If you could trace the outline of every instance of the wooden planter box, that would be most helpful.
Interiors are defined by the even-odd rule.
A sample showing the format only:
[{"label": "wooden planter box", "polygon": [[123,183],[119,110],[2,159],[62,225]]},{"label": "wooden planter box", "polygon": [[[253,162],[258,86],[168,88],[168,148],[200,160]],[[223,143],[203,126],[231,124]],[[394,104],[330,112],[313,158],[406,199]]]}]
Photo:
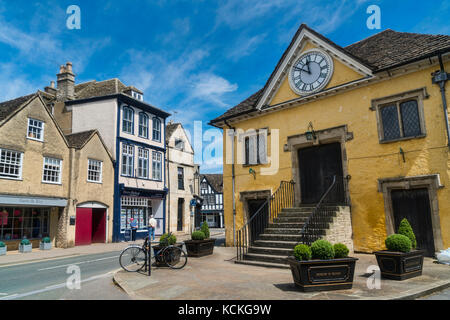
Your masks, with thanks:
[{"label": "wooden planter box", "polygon": [[[155,257],[155,263],[154,265],[158,267],[168,267],[166,263],[163,258],[158,255],[158,251],[162,250],[165,247],[157,245],[152,247],[153,249],[153,254]],[[181,244],[175,244],[174,246],[181,248],[182,248],[183,244],[179,243]],[[180,260],[178,256],[177,259],[178,261],[173,261],[176,263]]]},{"label": "wooden planter box", "polygon": [[52,248],[52,244],[51,242],[49,243],[40,242],[40,250],[50,250]]},{"label": "wooden planter box", "polygon": [[24,253],[32,252],[32,244],[26,245],[24,245],[20,244],[19,247],[19,252]]},{"label": "wooden planter box", "polygon": [[5,255],[6,255],[7,251],[7,247],[5,244],[5,247],[0,247],[0,256]]},{"label": "wooden planter box", "polygon": [[299,261],[292,257],[288,258],[295,285],[302,291],[305,292],[321,291],[338,290],[351,289],[353,284],[355,264],[358,259],[350,257],[340,259]]},{"label": "wooden planter box", "polygon": [[423,262],[424,256],[424,250],[415,250],[408,253],[397,252],[389,251],[381,251],[373,252],[376,256],[378,264],[380,268],[381,274],[383,278],[397,280],[403,280],[422,275]]},{"label": "wooden planter box", "polygon": [[188,256],[189,257],[200,257],[208,255],[212,255],[213,253],[215,243],[215,239],[207,239],[203,240],[189,240],[185,241],[186,248]]}]

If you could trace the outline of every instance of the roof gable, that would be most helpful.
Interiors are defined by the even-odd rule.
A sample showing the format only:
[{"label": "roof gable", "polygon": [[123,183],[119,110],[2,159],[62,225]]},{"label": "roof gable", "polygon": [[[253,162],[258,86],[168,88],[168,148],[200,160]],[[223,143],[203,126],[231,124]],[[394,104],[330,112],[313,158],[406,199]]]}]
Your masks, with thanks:
[{"label": "roof gable", "polygon": [[205,179],[211,187],[213,189],[218,193],[223,193],[223,175],[221,174],[202,174],[201,177],[201,181],[203,181]]},{"label": "roof gable", "polygon": [[177,137],[183,139],[185,147],[185,151],[187,151],[194,152],[191,144],[185,129],[184,128],[181,123],[174,123],[166,125],[166,142],[168,145],[170,141],[171,143],[172,136],[174,141]]}]

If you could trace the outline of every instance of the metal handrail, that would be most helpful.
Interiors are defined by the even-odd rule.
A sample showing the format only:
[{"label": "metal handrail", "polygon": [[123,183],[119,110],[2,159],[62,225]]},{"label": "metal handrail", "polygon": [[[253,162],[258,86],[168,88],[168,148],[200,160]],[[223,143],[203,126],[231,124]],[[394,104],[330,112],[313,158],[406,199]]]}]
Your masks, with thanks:
[{"label": "metal handrail", "polygon": [[[294,205],[295,200],[294,187],[294,181],[281,181],[280,186],[275,192],[275,193],[266,200],[255,213],[237,232],[237,256],[238,260],[242,259],[244,254],[247,253],[249,244],[253,243],[265,228],[271,222],[277,217],[279,212],[284,208]],[[261,213],[267,208],[268,210],[268,217],[266,217]]]},{"label": "metal handrail", "polygon": [[[334,210],[328,210],[326,205],[330,203],[326,203],[331,192],[335,187],[341,187],[339,184],[338,176],[334,175],[332,183],[324,193],[315,207],[312,213],[308,218],[306,222],[302,228],[300,234],[302,238],[301,243],[309,245],[320,236],[319,232],[321,232],[327,222],[324,222],[325,219],[330,217],[330,215]],[[344,204],[347,204],[347,199],[345,195],[345,184],[344,180],[349,178],[339,177],[343,179],[339,182],[341,182],[344,193]]]}]

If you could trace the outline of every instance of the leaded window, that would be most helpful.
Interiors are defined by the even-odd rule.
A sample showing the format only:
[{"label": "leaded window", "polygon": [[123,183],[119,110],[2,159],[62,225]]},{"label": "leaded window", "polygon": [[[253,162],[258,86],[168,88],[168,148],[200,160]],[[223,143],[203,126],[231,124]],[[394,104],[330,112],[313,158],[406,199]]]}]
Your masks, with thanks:
[{"label": "leaded window", "polygon": [[91,159],[88,159],[88,182],[94,182],[101,183],[102,181],[102,161],[95,160]]},{"label": "leaded window", "polygon": [[61,182],[61,178],[62,160],[53,158],[50,158],[44,157],[43,178],[42,182],[60,184]]},{"label": "leaded window", "polygon": [[131,134],[133,134],[134,118],[134,114],[133,110],[129,107],[124,107],[123,110],[123,115],[122,128],[123,132]]},{"label": "leaded window", "polygon": [[10,178],[15,179],[21,179],[22,171],[23,153],[4,149],[0,149],[0,177]]},{"label": "leaded window", "polygon": [[123,144],[122,147],[122,169],[121,171],[123,176],[133,176],[133,167],[134,153],[134,149],[132,145]]},{"label": "leaded window", "polygon": [[162,176],[161,167],[162,169],[162,154],[159,152],[153,151],[152,154],[152,178],[155,180],[161,180]]},{"label": "leaded window", "polygon": [[148,171],[149,155],[149,151],[145,149],[141,148],[139,148],[138,151],[138,177],[143,178],[148,178]]},{"label": "leaded window", "polygon": [[43,141],[44,129],[44,122],[37,120],[29,118],[28,120],[28,124],[27,137],[34,140]]},{"label": "leaded window", "polygon": [[255,130],[253,133],[244,136],[244,165],[250,165],[267,164],[267,130],[265,129]]},{"label": "leaded window", "polygon": [[411,137],[415,137],[423,135],[423,131],[421,125],[418,103],[416,99],[391,103],[380,108],[381,121],[383,137],[382,138],[383,141],[388,141]]}]

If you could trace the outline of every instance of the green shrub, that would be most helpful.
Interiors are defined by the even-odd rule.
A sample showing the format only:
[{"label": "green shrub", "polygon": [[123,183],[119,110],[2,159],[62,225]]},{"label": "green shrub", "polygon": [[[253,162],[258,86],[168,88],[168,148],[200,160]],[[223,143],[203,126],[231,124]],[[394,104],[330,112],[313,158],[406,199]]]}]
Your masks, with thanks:
[{"label": "green shrub", "polygon": [[21,243],[19,244],[24,245],[29,245],[30,243],[31,242],[27,239],[25,239],[21,240]]},{"label": "green shrub", "polygon": [[304,244],[298,244],[294,249],[294,255],[297,260],[302,261],[310,260],[312,256],[311,249],[310,247]]},{"label": "green shrub", "polygon": [[45,243],[50,243],[51,241],[52,240],[48,237],[44,237],[43,239],[42,237],[42,242]]},{"label": "green shrub", "polygon": [[399,234],[406,236],[411,240],[412,248],[413,249],[415,249],[417,245],[417,243],[415,235],[410,224],[406,218],[404,218],[401,222],[399,226],[398,233]]},{"label": "green shrub", "polygon": [[160,244],[161,246],[165,246],[174,245],[176,242],[176,236],[174,235],[170,232],[171,233],[166,233],[161,236],[160,240]]},{"label": "green shrub", "polygon": [[206,239],[209,239],[210,235],[209,227],[206,221],[205,220],[201,226],[201,230],[205,235]]},{"label": "green shrub", "polygon": [[204,233],[205,232],[199,231],[194,231],[191,236],[191,239],[194,240],[204,240],[206,237]]},{"label": "green shrub", "polygon": [[0,248],[2,248],[6,246],[4,242],[0,241]]},{"label": "green shrub", "polygon": [[412,245],[411,241],[407,236],[399,234],[393,234],[386,238],[385,243],[386,246],[389,251],[393,251],[402,252],[406,253],[411,251]]},{"label": "green shrub", "polygon": [[335,254],[334,257],[335,259],[344,258],[348,257],[349,251],[348,247],[344,244],[340,243],[338,243],[333,246]]},{"label": "green shrub", "polygon": [[333,246],[331,243],[323,239],[316,241],[312,243],[311,247],[312,257],[314,259],[326,260],[333,259],[335,254]]}]

